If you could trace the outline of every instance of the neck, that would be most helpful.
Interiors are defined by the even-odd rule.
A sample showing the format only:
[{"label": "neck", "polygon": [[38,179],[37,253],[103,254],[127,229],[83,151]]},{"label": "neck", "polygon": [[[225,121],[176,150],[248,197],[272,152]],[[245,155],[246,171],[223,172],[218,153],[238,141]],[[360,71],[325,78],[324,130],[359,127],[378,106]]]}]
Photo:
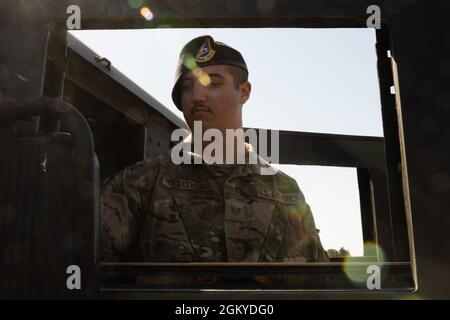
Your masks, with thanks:
[{"label": "neck", "polygon": [[[223,135],[223,144],[218,143],[210,147],[214,147],[213,152],[212,150],[211,155],[218,158],[216,159],[224,164],[230,164],[230,158],[233,164],[238,163],[238,154],[245,151],[245,144],[242,140],[235,136],[227,137],[225,133]],[[205,150],[207,146],[213,143],[212,141],[203,141],[202,146],[202,150]],[[216,156],[216,150],[220,149],[222,156],[218,155]]]},{"label": "neck", "polygon": [[[245,151],[246,149],[244,139],[242,126],[238,126],[235,128],[218,129],[218,133],[216,130],[207,132],[204,130],[198,131],[200,134],[195,131],[193,133],[194,151],[204,156],[212,156],[218,163],[238,163],[239,157],[241,160],[245,158]],[[195,149],[201,146],[201,150]]]}]

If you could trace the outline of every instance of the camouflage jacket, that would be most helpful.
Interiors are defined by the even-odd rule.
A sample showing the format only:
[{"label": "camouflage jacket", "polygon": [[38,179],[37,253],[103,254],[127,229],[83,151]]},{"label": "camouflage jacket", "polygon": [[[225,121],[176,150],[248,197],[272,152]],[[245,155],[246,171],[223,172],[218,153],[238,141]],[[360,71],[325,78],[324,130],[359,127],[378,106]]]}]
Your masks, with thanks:
[{"label": "camouflage jacket", "polygon": [[261,163],[236,165],[227,178],[217,179],[215,165],[199,164],[190,164],[175,165],[171,162],[170,154],[164,154],[154,158],[145,160],[125,169],[107,182],[102,192],[101,207],[102,261],[192,262],[272,262],[279,261],[306,262],[329,261],[321,244],[312,214],[295,180],[280,171],[273,175],[260,175]]}]

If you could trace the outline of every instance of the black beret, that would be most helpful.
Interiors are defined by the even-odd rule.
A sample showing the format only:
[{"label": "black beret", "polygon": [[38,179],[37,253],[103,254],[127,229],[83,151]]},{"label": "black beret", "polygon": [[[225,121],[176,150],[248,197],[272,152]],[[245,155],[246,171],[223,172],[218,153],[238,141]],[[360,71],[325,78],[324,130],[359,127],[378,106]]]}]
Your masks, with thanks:
[{"label": "black beret", "polygon": [[248,73],[247,66],[240,52],[229,46],[223,43],[214,41],[212,37],[208,35],[195,38],[188,42],[182,49],[180,53],[175,76],[175,83],[172,92],[172,99],[177,108],[182,111],[180,100],[180,80],[183,75],[197,67],[203,67],[211,65],[230,65],[239,67],[243,69]]}]

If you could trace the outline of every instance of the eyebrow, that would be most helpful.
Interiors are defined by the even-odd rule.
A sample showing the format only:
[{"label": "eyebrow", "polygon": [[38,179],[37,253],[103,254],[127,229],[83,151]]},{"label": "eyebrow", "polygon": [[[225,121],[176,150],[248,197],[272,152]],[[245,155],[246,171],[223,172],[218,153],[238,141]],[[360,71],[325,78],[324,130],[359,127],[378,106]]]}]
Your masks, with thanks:
[{"label": "eyebrow", "polygon": [[208,76],[211,77],[216,77],[224,79],[226,78],[222,75],[217,73],[208,73]]}]

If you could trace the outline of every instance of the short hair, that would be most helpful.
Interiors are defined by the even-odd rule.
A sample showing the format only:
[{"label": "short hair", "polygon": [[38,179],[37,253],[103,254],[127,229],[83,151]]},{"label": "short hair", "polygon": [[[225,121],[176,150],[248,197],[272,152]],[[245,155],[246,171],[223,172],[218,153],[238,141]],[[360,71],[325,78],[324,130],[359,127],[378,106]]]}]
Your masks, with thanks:
[{"label": "short hair", "polygon": [[234,82],[235,89],[238,90],[240,85],[245,82],[248,81],[248,72],[242,68],[236,66],[230,65],[226,65],[226,68],[228,72],[232,75]]}]

